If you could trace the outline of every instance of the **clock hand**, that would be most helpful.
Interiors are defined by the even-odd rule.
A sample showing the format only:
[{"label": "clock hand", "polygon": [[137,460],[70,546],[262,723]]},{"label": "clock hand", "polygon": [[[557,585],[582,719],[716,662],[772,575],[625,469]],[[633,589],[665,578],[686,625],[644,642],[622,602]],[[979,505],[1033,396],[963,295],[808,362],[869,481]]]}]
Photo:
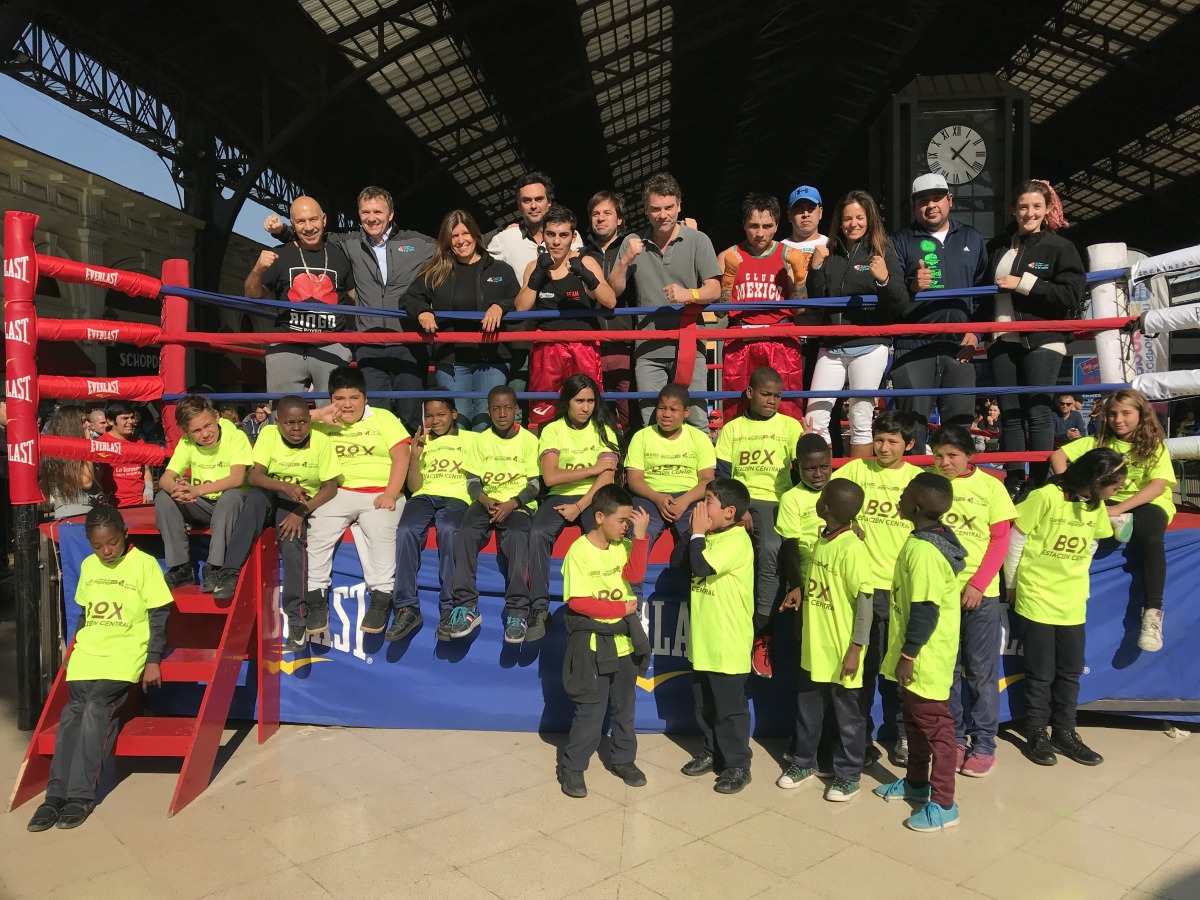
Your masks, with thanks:
[{"label": "clock hand", "polygon": [[968,139],[958,150],[954,150],[951,146],[952,160],[961,158],[961,153],[966,147],[969,143]]}]

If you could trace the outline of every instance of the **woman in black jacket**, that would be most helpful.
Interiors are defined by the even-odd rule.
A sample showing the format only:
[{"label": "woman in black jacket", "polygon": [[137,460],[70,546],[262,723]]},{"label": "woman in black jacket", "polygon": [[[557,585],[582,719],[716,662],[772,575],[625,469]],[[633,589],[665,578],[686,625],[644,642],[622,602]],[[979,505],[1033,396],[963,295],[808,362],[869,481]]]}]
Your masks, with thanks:
[{"label": "woman in black jacket", "polygon": [[[503,314],[512,311],[520,285],[511,267],[486,253],[478,225],[469,213],[456,209],[445,217],[440,226],[433,255],[418,272],[402,301],[402,306],[410,316],[415,316],[426,333],[435,333],[439,328],[437,313],[454,311],[483,313],[483,320],[454,318],[442,320],[443,330],[492,333],[499,330]],[[497,342],[481,344],[436,343],[433,354],[436,386],[447,391],[487,393],[492,387],[507,383],[511,353],[508,343]],[[486,398],[457,398],[456,403],[460,420],[473,430],[480,431],[489,427]]]},{"label": "woman in black jacket", "polygon": [[[841,309],[825,308],[823,324],[862,326],[864,335],[823,339],[811,382],[812,391],[841,390],[849,382],[849,389],[872,392],[878,389],[889,360],[891,339],[872,333],[873,326],[891,323],[907,306],[909,299],[897,256],[886,234],[874,199],[865,191],[851,191],[839,201],[833,215],[834,231],[827,246],[816,246],[805,282],[808,298],[872,295],[878,298],[873,310],[854,303]],[[871,425],[875,397],[868,395],[849,399],[850,456],[870,457],[872,449]],[[806,420],[809,428],[829,440],[830,419],[835,400],[815,397],[808,402]]]},{"label": "woman in black jacket", "polygon": [[[1055,232],[1066,224],[1060,201],[1048,182],[1032,179],[1016,189],[1012,205],[1016,229],[1011,241],[994,248],[989,265],[989,283],[995,283],[1001,292],[981,305],[982,318],[995,322],[1076,319],[1082,306],[1085,287],[1085,266],[1075,245]],[[995,386],[1046,386],[1056,384],[1071,336],[1070,332],[997,332],[989,347],[988,354]],[[999,394],[1001,413],[1001,449],[1006,452],[1053,451],[1054,433],[1050,392]],[[1029,488],[1041,485],[1048,472],[1048,462],[1030,463],[1028,484],[1023,463],[1009,463],[1005,481],[1011,495],[1018,498]]]}]

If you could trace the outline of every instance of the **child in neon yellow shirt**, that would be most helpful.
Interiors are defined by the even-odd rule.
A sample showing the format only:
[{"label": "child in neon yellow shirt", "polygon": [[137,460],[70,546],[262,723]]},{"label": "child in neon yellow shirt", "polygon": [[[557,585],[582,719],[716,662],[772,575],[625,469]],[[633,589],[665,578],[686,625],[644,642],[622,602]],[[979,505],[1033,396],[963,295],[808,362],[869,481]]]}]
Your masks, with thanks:
[{"label": "child in neon yellow shirt", "polygon": [[75,600],[82,608],[78,629],[65,667],[69,700],[61,714],[44,802],[37,809],[26,827],[33,833],[55,827],[67,829],[81,825],[94,809],[96,788],[103,762],[112,749],[116,716],[132,686],[140,682],[144,688],[161,684],[160,661],[165,648],[168,608],[173,599],[156,558],[129,546],[124,521],[115,507],[96,506],[86,515],[85,532],[94,552],[82,564]]},{"label": "child in neon yellow shirt", "polygon": [[901,516],[914,527],[897,558],[893,584],[887,650],[882,665],[882,674],[899,685],[906,734],[910,743],[906,777],[875,789],[874,793],[885,800],[925,800],[924,806],[905,821],[906,827],[919,832],[939,831],[958,825],[959,813],[955,802],[956,744],[954,721],[949,709],[949,698],[959,646],[960,602],[958,575],[965,567],[965,551],[952,530],[940,521],[953,505],[953,487],[943,475],[922,471],[903,489],[899,503]]},{"label": "child in neon yellow shirt", "polygon": [[[592,500],[595,527],[574,542],[562,562],[563,596],[568,605],[566,624],[568,637],[563,666],[563,683],[576,708],[557,775],[565,795],[579,799],[587,795],[584,773],[604,734],[606,713],[611,721],[609,769],[631,787],[645,786],[647,780],[635,762],[637,744],[634,723],[637,674],[645,672],[649,662],[649,641],[636,614],[637,601],[632,585],[644,578],[648,549],[646,530],[650,518],[644,510],[635,509],[631,495],[618,485],[605,485]],[[632,540],[625,538],[632,525]]]}]

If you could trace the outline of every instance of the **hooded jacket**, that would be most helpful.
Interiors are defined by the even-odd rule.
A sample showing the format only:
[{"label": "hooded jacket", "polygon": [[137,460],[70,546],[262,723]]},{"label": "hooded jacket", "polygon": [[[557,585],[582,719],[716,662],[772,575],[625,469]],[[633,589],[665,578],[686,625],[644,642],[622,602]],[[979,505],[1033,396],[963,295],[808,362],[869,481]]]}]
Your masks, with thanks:
[{"label": "hooded jacket", "polygon": [[[1009,274],[1021,278],[1017,288],[1010,293],[1015,321],[1040,321],[1078,318],[1083,307],[1086,279],[1086,269],[1078,250],[1072,242],[1049,230],[1042,230],[1029,235],[1015,237],[1011,242],[996,240],[991,243],[993,250],[989,264],[987,282],[994,283],[998,265],[1011,248],[1016,252]],[[1067,332],[1018,333],[1022,346],[1034,348],[1057,342],[1069,343],[1074,335]],[[981,298],[978,315],[982,321],[994,321],[997,295]]]},{"label": "hooded jacket", "polygon": [[889,244],[885,253],[888,281],[886,285],[878,285],[869,269],[871,251],[861,240],[848,249],[840,236],[830,240],[830,254],[819,269],[809,268],[805,283],[808,298],[851,296],[877,296],[878,302],[872,310],[852,301],[850,306],[842,309],[823,308],[822,324],[863,326],[865,334],[861,337],[831,337],[822,339],[821,345],[830,348],[890,344],[890,337],[870,333],[872,326],[891,324],[907,305],[909,298],[895,251]]},{"label": "hooded jacket", "polygon": [[[909,621],[902,650],[905,655],[915,656],[919,651],[931,638],[938,622],[939,610],[937,606],[931,603],[914,603],[911,608]],[[912,537],[928,542],[938,549],[946,559],[956,576],[965,568],[966,552],[953,531],[948,526],[940,523],[913,531]]]}]

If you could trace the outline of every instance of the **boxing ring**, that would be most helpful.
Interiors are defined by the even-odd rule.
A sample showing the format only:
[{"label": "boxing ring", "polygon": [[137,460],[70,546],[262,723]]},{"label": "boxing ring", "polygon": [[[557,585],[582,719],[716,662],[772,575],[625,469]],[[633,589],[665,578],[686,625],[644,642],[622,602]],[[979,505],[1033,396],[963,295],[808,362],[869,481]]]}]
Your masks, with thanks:
[{"label": "boxing ring", "polygon": [[[38,398],[162,400],[169,448],[180,438],[173,411],[185,385],[185,352],[199,347],[251,353],[268,344],[494,342],[640,340],[646,333],[631,329],[424,335],[411,333],[194,333],[187,328],[189,303],[206,303],[271,317],[280,306],[330,312],[330,306],[232,297],[191,289],[185,261],[167,261],[161,279],[36,254],[32,238],[37,216],[10,211],[5,218],[5,326],[9,415],[10,492],[16,515],[18,586],[30,585],[37,566],[38,461],[42,455],[110,462],[112,446],[79,438],[50,438],[36,433]],[[562,603],[552,604],[553,622],[545,639],[529,646],[503,644],[503,582],[492,543],[485,549],[479,569],[481,626],[466,639],[437,643],[431,623],[438,621],[438,569],[432,534],[417,577],[426,625],[400,643],[357,630],[368,599],[354,546],[345,540],[335,556],[330,630],[299,653],[281,652],[280,720],[371,727],[566,731],[573,707],[560,684],[565,638]],[[1181,720],[1200,713],[1200,662],[1186,637],[1200,632],[1200,603],[1195,602],[1188,576],[1200,563],[1200,517],[1181,512],[1167,536],[1166,646],[1156,654],[1136,649],[1141,596],[1123,547],[1109,541],[1093,562],[1087,634],[1089,668],[1082,680],[1081,701],[1115,711]],[[689,631],[688,584],[665,564],[671,539],[665,534],[653,551],[646,581],[653,660],[650,671],[640,679],[636,726],[643,731],[689,731],[695,729],[686,649]],[[1105,392],[1132,385],[1157,400],[1199,394],[1197,373],[1131,373],[1111,351],[1138,327],[1138,317],[1122,312],[1116,286],[1110,303],[1104,287],[1125,284],[1129,268],[1113,265],[1089,275],[1098,319],[1041,322],[941,324],[878,327],[879,335],[1055,330],[1098,335],[1106,381],[1087,390]],[[39,376],[34,355],[38,340],[120,341],[161,346],[160,376],[104,379]],[[162,326],[90,320],[38,319],[32,298],[39,274],[162,300]],[[776,617],[775,679],[748,679],[757,736],[786,734],[792,726],[795,670],[791,612]],[[18,682],[21,728],[31,727],[41,705],[45,672],[39,672],[37,596],[21,596],[18,606]],[[680,329],[654,333],[680,342],[678,371],[690,374],[697,342],[746,337],[744,329],[702,327],[699,307],[684,307]],[[1003,611],[1001,718],[1021,716],[1021,650]],[[90,552],[81,524],[68,520],[51,528],[61,550],[65,595],[70,606],[80,563]],[[772,337],[861,335],[855,327],[773,326]],[[152,552],[153,509],[125,509],[142,548]],[[122,446],[121,459],[161,465],[167,455],[158,446]],[[757,305],[773,309],[870,303],[860,296]],[[960,389],[975,394],[1058,391],[1060,385]],[[246,690],[234,697],[233,717],[254,718],[254,693]],[[153,702],[170,712],[189,703],[183,693],[162,689]],[[1035,461],[1049,454],[983,453],[977,462]],[[862,390],[785,392],[784,397],[860,397]],[[398,312],[347,306],[335,309],[340,314],[400,317]],[[872,390],[875,396],[942,395],[951,390]],[[280,395],[216,392],[215,400],[247,401]],[[373,400],[445,394],[432,392],[373,392]],[[554,549],[559,558],[579,532],[569,526]],[[657,396],[637,392],[605,393],[605,399],[642,399]],[[554,313],[509,313],[504,321],[552,317]],[[561,575],[552,564],[551,597],[561,596]],[[735,392],[711,391],[695,395],[709,401],[737,396]],[[757,304],[715,304],[704,310],[748,309]],[[612,316],[642,315],[650,309],[617,308]],[[1175,321],[1154,319],[1154,328],[1191,327]],[[1171,452],[1200,455],[1200,447],[1179,444]],[[952,292],[975,296],[995,292],[989,287]],[[521,393],[521,399],[553,398],[556,394]]]}]

